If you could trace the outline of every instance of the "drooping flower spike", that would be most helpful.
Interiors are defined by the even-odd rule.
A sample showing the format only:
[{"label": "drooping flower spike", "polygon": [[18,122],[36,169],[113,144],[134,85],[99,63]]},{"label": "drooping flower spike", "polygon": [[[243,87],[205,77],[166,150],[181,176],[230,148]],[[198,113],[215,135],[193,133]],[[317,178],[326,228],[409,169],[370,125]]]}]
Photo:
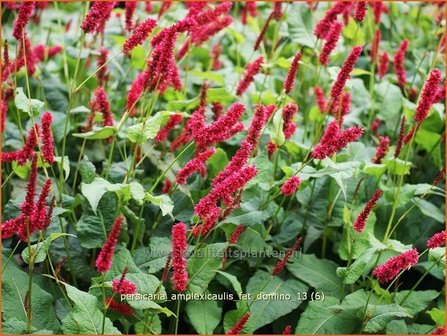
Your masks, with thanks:
[{"label": "drooping flower spike", "polygon": [[23,34],[25,33],[25,28],[28,23],[32,13],[35,7],[35,2],[33,1],[25,1],[20,5],[19,9],[18,16],[14,24],[13,32],[12,33],[13,37],[21,43]]},{"label": "drooping flower spike", "polygon": [[383,264],[374,269],[373,274],[379,281],[381,283],[386,283],[396,278],[400,272],[405,270],[417,264],[419,257],[419,255],[416,249],[411,249],[395,257],[391,258]]},{"label": "drooping flower spike", "polygon": [[294,194],[301,183],[301,181],[297,176],[293,176],[287,180],[281,187],[281,193],[285,196],[291,196]]},{"label": "drooping flower spike", "polygon": [[131,31],[133,28],[133,23],[132,18],[138,4],[138,2],[136,1],[126,1],[125,4],[125,24],[126,30]]},{"label": "drooping flower spike", "polygon": [[81,29],[86,33],[91,33],[100,32],[101,28],[101,24],[103,24],[105,19],[109,17],[115,5],[115,1],[94,1],[90,9],[81,25]]},{"label": "drooping flower spike", "polygon": [[243,78],[239,81],[236,92],[238,96],[240,96],[248,89],[249,85],[253,82],[254,78],[254,76],[258,74],[264,61],[262,56],[260,56],[252,63],[247,64],[245,73],[244,74]]},{"label": "drooping flower spike", "polygon": [[437,233],[432,236],[427,242],[427,247],[430,249],[436,248],[446,244],[446,235],[445,230],[442,231]]},{"label": "drooping flower spike", "polygon": [[382,79],[386,74],[388,70],[389,66],[389,56],[387,52],[385,51],[380,55],[379,59],[378,72],[379,79]]},{"label": "drooping flower spike", "polygon": [[343,27],[343,24],[337,21],[332,24],[330,29],[326,37],[326,40],[322,50],[319,56],[319,60],[322,65],[327,65],[329,61],[329,57],[331,53],[335,48],[340,36],[340,33]]},{"label": "drooping flower spike", "polygon": [[109,75],[108,68],[106,64],[109,52],[108,51],[105,47],[100,47],[98,51],[99,51],[99,56],[97,60],[97,66],[98,70],[96,74],[96,78],[98,83],[98,86],[105,86],[106,81],[109,79]]},{"label": "drooping flower spike", "polygon": [[254,51],[257,51],[262,43],[266,33],[269,25],[272,18],[272,13],[267,19],[262,28],[260,33],[257,38],[254,45]]},{"label": "drooping flower spike", "polygon": [[241,225],[238,225],[231,235],[228,241],[230,245],[231,244],[232,245],[236,244],[241,234],[244,232],[245,228],[243,224],[239,224]]},{"label": "drooping flower spike", "polygon": [[183,119],[183,115],[175,113],[177,114],[172,114],[166,123],[159,131],[154,139],[155,144],[156,143],[160,143],[166,141],[167,138],[172,129],[176,126],[180,124]]},{"label": "drooping flower spike", "polygon": [[206,176],[206,168],[205,163],[217,150],[213,147],[209,148],[209,149],[202,152],[198,154],[191,160],[178,172],[177,176],[177,180],[176,180],[178,184],[182,185],[186,184],[188,178],[191,174],[195,172],[199,172],[202,176]]},{"label": "drooping flower spike", "polygon": [[148,37],[157,24],[156,20],[149,18],[144,21],[137,27],[133,33],[125,42],[123,48],[124,53],[127,55],[137,46],[142,44]]},{"label": "drooping flower spike", "polygon": [[343,13],[346,8],[350,6],[350,2],[344,1],[338,1],[328,10],[326,11],[325,15],[317,24],[314,30],[314,34],[321,39],[325,39],[332,25],[336,20],[338,15]]},{"label": "drooping flower spike", "polygon": [[357,1],[355,7],[355,13],[353,17],[355,21],[360,22],[362,22],[364,19],[366,15],[367,6],[366,1]]}]

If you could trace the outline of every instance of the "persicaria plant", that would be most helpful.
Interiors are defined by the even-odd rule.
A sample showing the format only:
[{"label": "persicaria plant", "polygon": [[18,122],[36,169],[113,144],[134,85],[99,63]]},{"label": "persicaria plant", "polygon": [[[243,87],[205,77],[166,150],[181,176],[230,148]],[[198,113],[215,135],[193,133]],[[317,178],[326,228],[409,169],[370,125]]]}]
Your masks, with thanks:
[{"label": "persicaria plant", "polygon": [[445,73],[446,37],[445,2],[367,1],[294,2],[278,1],[86,1],[2,1],[2,29],[0,106],[2,213],[2,332],[6,334],[325,334],[445,334]]}]

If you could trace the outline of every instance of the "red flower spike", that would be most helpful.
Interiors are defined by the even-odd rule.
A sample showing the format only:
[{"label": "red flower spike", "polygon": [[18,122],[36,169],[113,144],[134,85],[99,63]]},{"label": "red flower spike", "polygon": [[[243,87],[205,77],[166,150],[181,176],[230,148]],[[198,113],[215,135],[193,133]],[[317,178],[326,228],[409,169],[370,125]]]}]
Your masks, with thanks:
[{"label": "red flower spike", "polygon": [[445,336],[447,332],[447,330],[445,326],[438,326],[433,332],[431,335],[443,335]]},{"label": "red flower spike", "polygon": [[331,99],[335,102],[339,101],[340,98],[347,81],[350,77],[350,74],[354,67],[363,49],[361,46],[355,46],[352,50],[346,59],[331,89],[330,93]]},{"label": "red flower spike", "polygon": [[382,194],[382,191],[379,189],[377,189],[370,200],[367,202],[364,208],[356,219],[353,225],[354,229],[359,233],[362,232],[365,226],[367,218]]},{"label": "red flower spike", "polygon": [[106,82],[109,78],[108,68],[106,64],[108,56],[108,50],[104,47],[100,47],[99,52],[100,54],[97,60],[97,65],[98,71],[96,75],[97,83],[98,81],[98,86],[104,86]]},{"label": "red flower spike", "polygon": [[252,63],[247,64],[246,69],[246,70],[243,77],[238,84],[236,92],[238,96],[240,96],[246,91],[249,86],[254,80],[254,76],[258,74],[264,61],[262,56],[260,56]]},{"label": "red flower spike", "polygon": [[389,147],[390,139],[386,136],[380,136],[379,139],[379,143],[377,147],[375,156],[372,160],[372,162],[376,164],[380,164],[382,159],[387,153],[389,149]]},{"label": "red flower spike", "polygon": [[119,236],[123,219],[123,215],[119,215],[115,221],[111,230],[96,260],[96,267],[99,272],[103,273],[107,272],[110,268],[112,263],[112,259]]},{"label": "red flower spike", "polygon": [[435,96],[436,96],[439,85],[441,81],[441,72],[437,69],[433,69],[430,73],[429,77],[425,84],[421,94],[420,95],[416,108],[416,112],[414,118],[416,122],[420,124],[425,120],[434,101]]},{"label": "red flower spike", "polygon": [[433,185],[435,186],[440,183],[445,174],[446,171],[444,167],[437,175],[434,180]]},{"label": "red flower spike", "polygon": [[114,120],[113,115],[110,109],[110,104],[108,100],[107,96],[103,87],[98,87],[95,91],[94,93],[95,97],[94,104],[95,108],[101,112],[103,117],[102,126],[113,126]]},{"label": "red flower spike", "polygon": [[128,305],[124,303],[120,303],[115,301],[111,296],[110,298],[106,298],[106,304],[110,310],[111,310],[125,316],[131,316],[134,314],[132,308]]},{"label": "red flower spike", "polygon": [[406,40],[403,40],[396,53],[394,56],[394,66],[395,72],[397,76],[399,87],[404,88],[406,84],[406,71],[404,65],[404,60],[405,54],[409,44],[408,40],[404,39]]},{"label": "red flower spike", "polygon": [[364,19],[366,15],[366,11],[367,9],[366,5],[366,1],[357,1],[355,7],[355,13],[353,17],[355,21],[360,22],[362,22]]},{"label": "red flower spike", "polygon": [[50,203],[50,205],[46,214],[45,219],[43,225],[40,229],[42,230],[46,230],[51,223],[53,214],[54,207],[56,203],[56,199],[54,195]]},{"label": "red flower spike", "polygon": [[42,145],[41,149],[42,153],[42,156],[44,160],[51,164],[54,163],[54,142],[53,137],[51,131],[52,115],[50,112],[46,112],[42,117],[41,122],[41,129]]},{"label": "red flower spike", "polygon": [[241,144],[240,148],[236,152],[229,163],[213,180],[213,185],[216,185],[224,180],[235,172],[239,171],[248,161],[250,157],[251,153],[253,149],[253,145],[247,141],[245,139]]},{"label": "red flower spike", "polygon": [[217,70],[221,69],[222,65],[222,63],[219,59],[220,55],[221,55],[222,49],[221,45],[218,43],[217,43],[212,47],[210,57],[212,61],[212,68],[213,70]]},{"label": "red flower spike", "polygon": [[259,48],[263,40],[269,25],[272,18],[272,15],[269,15],[269,16],[264,24],[258,37],[255,42],[254,47],[254,51],[257,51]]},{"label": "red flower spike", "polygon": [[386,74],[388,70],[389,66],[389,56],[387,52],[385,50],[379,58],[378,73],[379,79],[382,79]]},{"label": "red flower spike", "polygon": [[325,113],[326,109],[326,101],[325,96],[323,91],[320,86],[315,86],[314,89],[314,93],[316,97],[316,101],[319,109],[321,113]]},{"label": "red flower spike", "polygon": [[33,1],[25,1],[20,5],[17,19],[15,20],[12,34],[15,39],[19,41],[23,40],[22,39],[22,36],[25,32],[26,25],[28,24],[30,18],[35,7],[35,2]]},{"label": "red flower spike", "polygon": [[427,247],[431,249],[439,247],[446,244],[446,235],[445,230],[442,231],[433,235],[427,242]]},{"label": "red flower spike", "polygon": [[374,63],[376,63],[377,58],[379,51],[380,44],[381,38],[381,33],[380,29],[377,29],[376,31],[372,42],[370,54],[371,60]]},{"label": "red flower spike", "polygon": [[278,261],[275,267],[272,272],[272,276],[276,276],[281,273],[287,263],[289,259],[292,255],[297,249],[300,245],[302,241],[302,237],[299,237],[295,242],[291,248],[286,251],[284,258]]},{"label": "red flower spike", "polygon": [[165,262],[165,267],[164,267],[161,279],[161,282],[164,283],[167,281],[169,274],[170,266],[172,258],[172,256],[170,253],[167,257],[166,264]]},{"label": "red flower spike", "polygon": [[291,335],[292,333],[292,329],[291,325],[287,325],[284,330],[283,333],[283,335]]},{"label": "red flower spike", "polygon": [[178,184],[182,185],[186,184],[188,177],[194,172],[199,172],[202,176],[206,176],[206,168],[205,163],[216,151],[215,147],[211,147],[211,148],[205,151],[198,154],[191,160],[178,172],[176,180]]},{"label": "red flower spike", "polygon": [[81,29],[86,33],[91,33],[100,32],[103,24],[105,20],[109,17],[115,5],[115,1],[94,1],[82,24],[81,25]]},{"label": "red flower spike", "polygon": [[319,60],[322,65],[327,65],[329,61],[329,57],[331,53],[335,48],[340,36],[341,31],[343,27],[342,23],[336,21],[332,24],[330,29],[326,37],[326,41],[323,47],[319,57]]},{"label": "red flower spike", "polygon": [[294,194],[301,183],[301,180],[296,176],[291,176],[281,187],[281,193],[285,196],[291,196]]},{"label": "red flower spike", "polygon": [[384,12],[384,6],[383,2],[379,1],[372,3],[373,9],[374,20],[376,24],[379,24],[381,20],[381,19],[382,12]]},{"label": "red flower spike", "polygon": [[185,254],[187,250],[187,239],[186,235],[187,231],[186,226],[183,222],[179,222],[173,226],[172,231],[172,253],[173,275],[171,279],[174,285],[174,289],[179,292],[184,292],[187,288],[188,275],[187,270],[186,259]]},{"label": "red flower spike", "polygon": [[148,80],[148,74],[145,70],[144,72],[140,73],[134,81],[131,86],[127,96],[126,110],[131,112],[130,113],[130,117],[135,116],[136,112],[135,106],[138,100],[139,100],[146,88]]},{"label": "red flower spike", "polygon": [[138,3],[135,1],[126,1],[125,4],[125,22],[126,30],[131,31],[133,28],[133,23],[132,18],[135,11]]},{"label": "red flower spike", "polygon": [[34,207],[34,200],[36,192],[37,169],[37,156],[33,155],[30,173],[29,177],[29,181],[27,185],[26,194],[25,199],[21,206],[21,210],[24,215],[28,217],[30,217],[32,214]]},{"label": "red flower spike", "polygon": [[155,144],[156,143],[160,143],[166,141],[167,138],[172,129],[176,126],[180,124],[184,117],[180,114],[172,114],[167,122],[159,131],[154,139]]},{"label": "red flower spike", "polygon": [[394,157],[397,158],[398,158],[401,152],[401,148],[402,150],[405,134],[405,127],[406,121],[405,116],[403,116],[400,127],[400,130],[398,140],[395,151]]},{"label": "red flower spike", "polygon": [[211,108],[213,115],[213,121],[215,121],[219,119],[222,115],[224,111],[223,105],[220,102],[216,101],[217,102],[212,102],[211,105],[212,105]]},{"label": "red flower spike", "polygon": [[297,52],[292,62],[290,67],[285,81],[284,82],[283,87],[286,93],[289,94],[292,90],[294,86],[295,80],[296,75],[299,67],[299,61],[301,60],[302,54],[299,52]]},{"label": "red flower spike", "polygon": [[230,243],[228,244],[234,245],[236,244],[240,236],[244,231],[245,229],[244,225],[240,224],[241,225],[238,225],[231,235],[228,241]]},{"label": "red flower spike", "polygon": [[321,39],[325,39],[332,25],[336,20],[338,15],[343,13],[347,7],[350,7],[350,2],[338,1],[326,12],[324,17],[318,22],[314,30],[314,34]]},{"label": "red flower spike", "polygon": [[[46,201],[51,190],[51,180],[47,179],[42,189],[37,202],[34,206],[32,214],[30,218],[30,223],[32,223],[33,229],[43,229],[45,225],[47,213],[46,208]],[[30,226],[30,232],[36,230],[31,230]]]},{"label": "red flower spike", "polygon": [[125,42],[123,48],[124,53],[127,55],[137,46],[143,44],[157,24],[156,20],[149,18],[144,21],[136,28],[134,32]]},{"label": "red flower spike", "polygon": [[275,144],[271,141],[270,140],[267,146],[267,151],[269,160],[271,160],[273,155],[278,148],[278,145]]},{"label": "red flower spike", "polygon": [[5,129],[5,126],[7,117],[8,105],[5,100],[2,100],[1,103],[0,107],[1,111],[0,116],[1,120],[0,121],[0,133],[3,133]]},{"label": "red flower spike", "polygon": [[341,132],[340,131],[337,121],[333,120],[327,127],[324,134],[320,140],[319,144],[316,145],[312,152],[312,157],[316,158],[321,160],[332,155],[336,153],[340,150],[346,147],[348,143],[358,140],[363,133],[363,129],[360,127],[354,126],[344,130],[345,131]]},{"label": "red flower spike", "polygon": [[386,283],[394,279],[400,272],[409,268],[417,264],[419,257],[419,255],[416,249],[412,249],[401,254],[395,257],[391,258],[383,264],[374,269],[373,274],[378,279],[380,283]]},{"label": "red flower spike", "polygon": [[168,194],[170,191],[172,187],[172,182],[168,179],[166,178],[164,182],[164,184],[162,188],[162,193]]},{"label": "red flower spike", "polygon": [[113,280],[112,281],[112,289],[115,293],[122,294],[136,294],[137,292],[137,288],[135,284],[135,283],[126,279],[115,279]]},{"label": "red flower spike", "polygon": [[241,319],[229,330],[228,330],[226,334],[227,336],[234,335],[240,335],[248,320],[250,316],[250,314],[248,311],[247,313],[243,315]]},{"label": "red flower spike", "polygon": [[294,115],[298,112],[298,105],[294,102],[289,102],[283,109],[282,115],[284,124],[283,126],[283,130],[285,137],[285,139],[289,139],[292,136],[296,129],[296,125],[293,120]]},{"label": "red flower spike", "polygon": [[280,21],[283,15],[282,8],[282,2],[280,1],[275,1],[274,4],[274,8],[272,13],[272,17],[277,21]]}]

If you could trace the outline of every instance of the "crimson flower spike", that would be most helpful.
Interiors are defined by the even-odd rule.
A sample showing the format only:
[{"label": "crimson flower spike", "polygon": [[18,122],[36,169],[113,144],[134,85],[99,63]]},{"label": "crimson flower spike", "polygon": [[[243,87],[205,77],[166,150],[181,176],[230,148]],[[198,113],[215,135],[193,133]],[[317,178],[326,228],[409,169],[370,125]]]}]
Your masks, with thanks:
[{"label": "crimson flower spike", "polygon": [[23,35],[25,31],[26,26],[28,23],[32,13],[35,7],[35,2],[33,1],[24,1],[20,6],[17,19],[14,23],[13,33],[12,34],[15,39],[16,37],[16,40],[21,41]]},{"label": "crimson flower spike", "polygon": [[276,276],[281,273],[287,263],[289,259],[292,255],[297,249],[300,245],[302,241],[302,237],[299,237],[295,242],[291,248],[286,251],[284,258],[278,261],[275,267],[272,272],[272,276]]},{"label": "crimson flower spike", "polygon": [[187,267],[185,254],[187,250],[187,240],[186,233],[187,231],[186,226],[183,222],[179,222],[173,226],[172,231],[172,255],[173,275],[171,279],[174,285],[174,289],[179,292],[184,292],[187,288],[188,275],[186,267]]},{"label": "crimson flower spike", "polygon": [[149,18],[144,21],[136,28],[134,32],[125,42],[123,48],[124,53],[127,55],[137,46],[143,44],[157,24],[156,20]]},{"label": "crimson flower spike", "polygon": [[299,68],[299,61],[301,60],[302,54],[299,52],[297,52],[292,62],[290,67],[285,81],[284,82],[283,87],[285,91],[287,94],[291,92],[293,88],[295,82],[295,78],[298,70]]},{"label": "crimson flower spike", "polygon": [[46,112],[42,117],[41,122],[41,131],[42,145],[41,149],[42,153],[42,156],[44,160],[51,164],[54,162],[54,142],[53,137],[51,131],[52,115],[50,112]]},{"label": "crimson flower spike", "polygon": [[96,260],[96,267],[99,272],[103,273],[107,272],[110,268],[112,263],[112,259],[119,236],[122,222],[124,217],[120,214],[115,221],[111,230]]},{"label": "crimson flower spike", "polygon": [[271,14],[270,14],[263,26],[259,35],[254,45],[254,51],[258,50],[264,38],[264,37],[269,25],[272,18],[273,13]]},{"label": "crimson flower spike", "polygon": [[301,181],[298,176],[293,176],[290,178],[282,185],[281,190],[282,194],[286,196],[290,196],[294,194],[301,183]]},{"label": "crimson flower spike", "polygon": [[178,184],[182,185],[186,184],[188,178],[191,174],[195,172],[199,172],[203,176],[207,175],[205,163],[216,151],[215,147],[211,147],[211,148],[202,152],[198,154],[191,160],[181,169],[179,171],[177,175],[177,180],[176,180]]},{"label": "crimson flower spike", "polygon": [[330,94],[333,102],[338,102],[340,98],[347,81],[350,77],[350,74],[354,67],[363,49],[362,46],[355,46],[351,51],[341,69],[331,89]]},{"label": "crimson flower spike", "polygon": [[238,96],[240,96],[246,91],[249,86],[254,80],[254,76],[258,74],[264,61],[262,56],[260,56],[252,63],[247,64],[246,69],[246,70],[243,77],[238,84],[236,92]]},{"label": "crimson flower spike", "polygon": [[86,33],[93,33],[97,32],[98,28],[100,28],[101,23],[109,16],[115,5],[115,1],[95,1],[91,7],[84,20],[80,27]]},{"label": "crimson flower spike", "polygon": [[248,311],[247,313],[243,315],[241,319],[226,333],[227,336],[234,335],[240,335],[240,334],[245,326],[250,316],[250,314]]},{"label": "crimson flower spike", "polygon": [[394,66],[398,81],[400,87],[404,88],[406,84],[406,71],[404,65],[404,60],[405,54],[409,44],[409,42],[406,38],[405,40],[403,40],[396,53],[394,57]]},{"label": "crimson flower spike", "polygon": [[132,18],[137,6],[138,2],[136,1],[126,1],[125,4],[125,22],[126,30],[131,31],[133,27],[133,23]]},{"label": "crimson flower spike", "polygon": [[434,97],[436,96],[439,85],[441,81],[441,72],[437,69],[433,69],[430,73],[429,77],[425,84],[416,107],[416,112],[414,118],[416,122],[420,124],[425,120],[434,101]]},{"label": "crimson flower spike", "polygon": [[366,1],[358,1],[357,3],[356,1],[355,12],[355,13],[353,17],[355,21],[360,22],[362,22],[364,19],[366,15],[367,6]]},{"label": "crimson flower spike", "polygon": [[374,269],[373,274],[378,279],[380,283],[386,283],[394,279],[402,271],[417,264],[419,257],[419,255],[416,249],[411,249],[395,257],[391,258],[383,264]]},{"label": "crimson flower spike", "polygon": [[327,65],[329,61],[329,57],[331,53],[335,48],[340,36],[340,33],[343,27],[343,24],[337,21],[332,24],[330,29],[326,37],[326,41],[319,57],[319,60],[322,65]]},{"label": "crimson flower spike", "polygon": [[389,145],[390,141],[389,137],[385,136],[380,136],[379,138],[379,142],[378,147],[377,147],[375,156],[372,161],[373,163],[377,164],[381,163],[382,158],[386,155],[389,149]]},{"label": "crimson flower spike", "polygon": [[445,230],[442,231],[437,233],[432,236],[427,242],[427,247],[430,249],[436,248],[446,244],[446,235]]},{"label": "crimson flower spike", "polygon": [[367,203],[364,208],[356,219],[353,225],[354,229],[359,233],[362,232],[365,226],[367,218],[383,192],[379,189],[377,189],[370,200]]}]

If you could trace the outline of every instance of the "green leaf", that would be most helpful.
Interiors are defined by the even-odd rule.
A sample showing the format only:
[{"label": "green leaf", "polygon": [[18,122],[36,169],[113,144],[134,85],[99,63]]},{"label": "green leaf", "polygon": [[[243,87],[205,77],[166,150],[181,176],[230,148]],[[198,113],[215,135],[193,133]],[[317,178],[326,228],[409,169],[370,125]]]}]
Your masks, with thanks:
[{"label": "green leaf", "polygon": [[188,259],[188,271],[189,277],[188,292],[193,293],[202,294],[207,289],[209,284],[215,276],[217,271],[221,268],[224,252],[228,245],[227,243],[215,243],[199,249]]},{"label": "green leaf", "polygon": [[309,8],[307,8],[304,6],[292,6],[288,9],[289,11],[287,18],[287,22],[289,33],[289,35],[294,43],[311,48],[314,48],[316,45],[316,38],[313,32],[313,17],[312,13]]},{"label": "green leaf", "polygon": [[[14,318],[23,321],[27,321],[24,303],[26,294],[28,290],[28,275],[14,265],[12,261],[3,269],[2,280],[2,319],[7,320]],[[33,327],[40,329],[58,330],[60,325],[55,313],[53,305],[53,298],[48,292],[44,290],[33,280],[31,299],[32,305],[32,319]],[[33,279],[39,278],[34,275]]]},{"label": "green leaf", "polygon": [[311,301],[305,310],[301,315],[297,325],[295,333],[300,334],[350,334],[360,326],[360,322],[356,316],[356,312],[352,310],[346,311],[342,310],[332,309],[330,307],[339,303],[339,299],[330,296],[326,296],[324,301]]},{"label": "green leaf", "polygon": [[287,269],[297,278],[305,282],[314,288],[319,291],[324,291],[326,295],[333,296],[338,296],[342,294],[343,285],[341,279],[336,275],[337,264],[329,260],[323,259],[319,259],[314,255],[303,254],[297,257],[293,257],[287,265]]},{"label": "green leaf", "polygon": [[[41,262],[45,260],[48,252],[51,245],[51,242],[60,237],[64,236],[68,236],[77,237],[73,235],[65,233],[53,233],[48,237],[44,240],[45,241],[30,246],[32,252],[33,258],[32,262],[35,264]],[[24,262],[28,264],[29,262],[29,250],[27,246],[22,252],[21,256]]]},{"label": "green leaf", "polygon": [[148,192],[146,192],[145,195],[145,199],[154,204],[160,207],[163,216],[168,215],[166,214],[172,215],[172,212],[174,208],[174,205],[172,201],[168,195],[164,195],[154,196]]},{"label": "green leaf", "polygon": [[79,172],[81,176],[82,181],[87,184],[92,183],[96,175],[96,169],[94,165],[88,159],[88,157],[84,156],[83,160],[80,162],[79,167]]},{"label": "green leaf", "polygon": [[104,179],[99,177],[95,177],[91,183],[87,184],[83,182],[81,184],[81,190],[82,194],[86,197],[94,213],[96,214],[98,205],[101,199],[106,192],[114,192],[119,191],[125,188],[128,188],[128,185],[122,184],[113,184],[108,181]]},{"label": "green leaf", "polygon": [[396,158],[397,159],[391,158],[386,158],[382,161],[392,174],[401,175],[406,175],[410,173],[410,168],[414,165],[410,162],[406,162],[400,159]]},{"label": "green leaf", "polygon": [[281,109],[274,114],[272,122],[272,125],[268,132],[270,136],[271,141],[275,144],[279,146],[283,145],[285,141],[285,136],[283,131],[284,121],[282,116]]},{"label": "green leaf", "polygon": [[222,312],[222,307],[221,309],[216,301],[209,301],[200,300],[196,301],[189,301],[185,308],[186,313],[192,325],[196,331],[200,334],[206,334],[210,335],[213,334],[214,329],[218,326],[221,318]]},{"label": "green leaf", "polygon": [[16,104],[17,109],[27,113],[32,117],[36,117],[39,116],[41,110],[45,104],[41,101],[36,99],[30,99],[26,96],[21,87],[17,87],[19,88],[16,88],[16,95],[14,100],[15,106]]},{"label": "green leaf", "polygon": [[237,295],[238,295],[241,293],[243,293],[241,284],[240,283],[236,276],[233,275],[229,273],[221,271],[217,271],[218,274],[223,276],[224,277],[230,282],[233,287],[233,288]]},{"label": "green leaf", "polygon": [[[88,293],[82,291],[68,284],[64,284],[67,292],[68,297],[74,302],[73,310],[64,319],[62,322],[62,329],[65,334],[93,334],[97,335],[102,333],[103,314],[98,308],[98,301],[96,297]],[[105,320],[104,334],[122,334],[113,325],[110,319],[106,317]]]},{"label": "green leaf", "polygon": [[[64,172],[65,180],[67,180],[69,176],[70,172],[70,161],[68,156],[64,156],[63,164],[63,168],[62,166]],[[62,162],[62,158],[58,156],[59,157],[54,157],[55,162],[59,163]]]},{"label": "green leaf", "polygon": [[[396,303],[405,308],[409,312],[414,315],[422,311],[428,307],[430,303],[434,301],[440,294],[439,292],[433,290],[417,291],[412,292],[407,298],[407,296],[410,292],[409,290],[405,290],[396,293],[395,298]],[[405,299],[404,303],[401,302]]]},{"label": "green leaf", "polygon": [[132,195],[132,198],[139,202],[141,202],[144,200],[145,196],[144,188],[140,183],[136,182],[130,182],[129,186],[131,195]]},{"label": "green leaf", "polygon": [[446,313],[445,309],[443,310],[436,308],[434,308],[428,311],[427,312],[435,323],[437,325],[441,326],[445,324]]},{"label": "green leaf", "polygon": [[429,261],[438,263],[439,266],[444,267],[445,267],[446,263],[445,247],[438,247],[437,248],[431,249],[429,249]]},{"label": "green leaf", "polygon": [[383,81],[380,83],[375,85],[375,90],[377,94],[377,100],[375,106],[378,110],[378,117],[385,121],[387,129],[394,129],[400,118],[400,114],[402,106],[402,100],[403,98],[401,90],[398,86],[391,84],[387,81]]},{"label": "green leaf", "polygon": [[[379,305],[375,306],[374,312],[370,317],[363,330],[365,332],[373,333],[377,333],[385,329],[386,325],[393,320],[400,318],[411,318],[412,316],[403,308],[397,304],[390,304],[388,305]],[[368,305],[369,309],[373,307],[373,305]]]},{"label": "green leaf", "polygon": [[[297,293],[302,293],[307,291],[308,287],[300,281],[291,278],[284,280],[277,276],[272,278],[270,273],[260,270],[258,270],[249,280],[246,291],[252,296],[250,311],[251,315],[250,319],[253,326],[252,332],[272,322],[296,309],[302,302],[301,300],[297,300]],[[256,299],[259,293],[283,295],[290,295],[290,300],[286,299],[262,298]]]},{"label": "green leaf", "polygon": [[417,203],[416,204],[417,206],[425,216],[432,218],[441,223],[444,223],[445,219],[445,212],[440,210],[439,206],[437,206],[423,199],[419,199]]},{"label": "green leaf", "polygon": [[156,135],[160,129],[161,125],[162,125],[164,112],[158,112],[144,123],[139,123],[129,127],[127,130],[127,136],[130,141],[134,143],[142,144],[146,143],[148,139],[153,139]]},{"label": "green leaf", "polygon": [[76,226],[77,235],[81,246],[85,248],[101,248],[107,237],[117,216],[118,205],[116,195],[108,193],[104,196],[99,203],[96,214],[89,205],[84,206],[84,210]]},{"label": "green leaf", "polygon": [[81,138],[89,140],[98,140],[107,139],[114,136],[115,135],[117,131],[115,127],[113,126],[106,126],[102,127],[94,126],[92,130],[84,133],[73,133],[72,135],[75,137]]},{"label": "green leaf", "polygon": [[[136,284],[138,294],[147,295],[153,295],[157,289],[160,284],[160,280],[151,274],[147,274],[140,272],[136,273],[128,273],[125,278]],[[136,309],[149,309],[154,310],[158,312],[162,312],[169,316],[174,315],[169,309],[160,307],[155,301],[161,302],[166,300],[147,300],[142,299],[140,300],[133,300],[127,301],[130,306]],[[158,292],[160,299],[166,297],[165,287],[161,286]],[[118,279],[119,276],[115,278]]]},{"label": "green leaf", "polygon": [[351,264],[349,268],[340,268],[337,270],[343,277],[343,282],[346,284],[351,284],[355,283],[358,279],[372,267],[374,262],[375,262],[374,257],[378,250],[377,248],[369,248],[362,253],[355,262]]}]

